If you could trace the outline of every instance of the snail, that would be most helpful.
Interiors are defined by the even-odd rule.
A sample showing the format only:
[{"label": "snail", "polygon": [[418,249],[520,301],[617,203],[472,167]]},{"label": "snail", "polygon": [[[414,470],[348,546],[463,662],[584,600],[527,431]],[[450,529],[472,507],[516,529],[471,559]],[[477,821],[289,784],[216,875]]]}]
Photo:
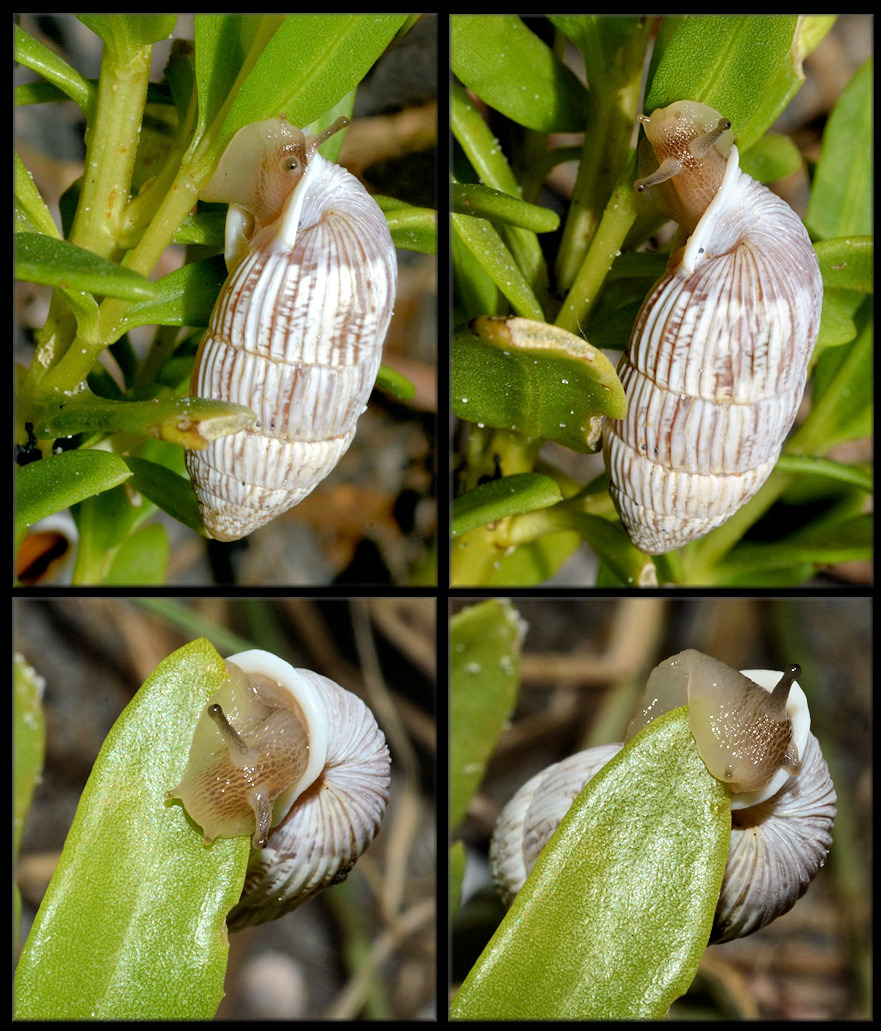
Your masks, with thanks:
[{"label": "snail", "polygon": [[231,656],[226,662],[228,676],[198,719],[184,776],[166,797],[180,800],[191,819],[202,828],[206,845],[216,837],[252,836],[252,848],[243,895],[226,920],[230,930],[279,918],[316,895],[326,886],[343,881],[376,835],[389,795],[390,761],[385,739],[368,707],[356,696],[320,674],[296,668],[266,651],[252,650]]},{"label": "snail", "polygon": [[187,451],[186,460],[207,534],[221,541],[240,539],[297,504],[325,478],[348,449],[378,373],[382,346],[391,318],[397,279],[396,257],[386,220],[377,204],[353,175],[322,157],[317,149],[349,120],[342,118],[313,138],[280,117],[246,126],[233,137],[201,198],[228,202],[225,255],[229,274],[217,300],[196,357],[190,388],[193,395],[240,403],[256,412],[256,424],[210,442],[204,449]]},{"label": "snail", "polygon": [[773,470],[805,389],[808,362],[819,332],[823,287],[817,257],[803,224],[788,205],[740,169],[737,147],[731,142],[730,123],[704,104],[682,101],[640,117],[658,168],[634,184],[680,225],[688,237],[642,305],[618,370],[629,403],[625,419],[605,421],[603,449],[612,497],[624,527],[636,547],[650,555],[680,547],[720,526],[755,494]]},{"label": "snail", "polygon": [[[678,705],[689,704],[689,723],[699,751],[710,772],[731,789],[732,826],[728,857],[710,943],[720,943],[753,933],[793,907],[823,864],[830,846],[837,797],[816,737],[810,733],[810,715],[804,694],[796,681],[798,666],[781,673],[768,670],[737,671],[695,650],[686,650],[660,664],[650,675],[640,707],[628,729],[628,740],[653,719]],[[619,743],[587,749],[554,764],[530,779],[503,808],[495,827],[489,852],[495,886],[506,905],[510,905],[557,826],[583,787],[624,745]]]}]

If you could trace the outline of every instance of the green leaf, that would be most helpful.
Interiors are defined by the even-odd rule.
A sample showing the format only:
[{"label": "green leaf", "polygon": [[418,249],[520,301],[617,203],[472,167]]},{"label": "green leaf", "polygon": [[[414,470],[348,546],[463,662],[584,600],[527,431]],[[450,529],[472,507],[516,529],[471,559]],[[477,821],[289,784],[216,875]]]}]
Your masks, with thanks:
[{"label": "green leaf", "polygon": [[453,232],[470,251],[498,288],[508,299],[516,312],[525,317],[540,321],[545,319],[540,303],[509,249],[489,221],[469,216],[453,214],[451,220]]},{"label": "green leaf", "polygon": [[741,162],[742,170],[757,180],[764,183],[779,180],[794,172],[802,166],[802,157],[797,147],[791,138],[777,133],[768,132],[743,155]]},{"label": "green leaf", "polygon": [[519,124],[541,132],[576,132],[585,130],[587,96],[584,86],[558,56],[515,15],[453,15],[450,41],[452,70],[459,80],[484,101]]},{"label": "green leaf", "polygon": [[36,427],[37,438],[70,437],[83,432],[102,434],[121,432],[164,440],[185,448],[202,448],[210,441],[241,430],[257,421],[254,413],[240,404],[195,397],[174,397],[137,402],[108,400],[93,395],[73,398],[46,410],[42,423]]},{"label": "green leaf", "polygon": [[587,514],[581,514],[577,522],[583,537],[602,560],[605,565],[615,576],[618,582],[628,587],[658,587],[657,569],[652,559],[641,552],[631,543],[620,523]]},{"label": "green leaf", "polygon": [[[871,560],[873,547],[873,517],[867,513],[838,522],[834,526],[824,525],[810,528],[784,541],[772,544],[740,544],[713,569],[713,584],[734,586],[742,584],[773,585],[779,586],[802,581],[815,572],[817,568],[847,562]],[[797,579],[786,578],[790,570]]]},{"label": "green leaf", "polygon": [[450,847],[449,866],[450,875],[449,894],[449,916],[451,921],[459,905],[466,864],[466,853],[464,843],[458,840]]},{"label": "green leaf", "polygon": [[116,455],[104,451],[86,450],[65,452],[21,467],[16,473],[16,533],[22,533],[30,526],[49,515],[63,510],[92,496],[112,489],[129,478],[131,473],[124,461]]},{"label": "green leaf", "polygon": [[434,210],[414,206],[390,197],[374,195],[374,199],[385,215],[395,247],[434,255],[437,251],[437,214]]},{"label": "green leaf", "polygon": [[415,395],[415,385],[402,374],[387,366],[381,364],[375,386],[383,390],[392,396],[400,400],[411,400]]},{"label": "green leaf", "polygon": [[450,743],[450,830],[454,830],[464,817],[468,804],[484,778],[488,761],[505,724],[512,714],[519,689],[521,648],[526,626],[510,602],[492,599],[463,610],[452,617],[450,625],[450,645],[451,725],[458,728]]},{"label": "green leaf", "polygon": [[501,192],[476,184],[462,184],[454,182],[452,186],[452,211],[485,218],[492,222],[518,226],[536,232],[552,232],[559,228],[559,215],[555,212],[537,205],[530,204]]},{"label": "green leaf", "polygon": [[453,134],[465,153],[473,169],[485,185],[512,196],[519,195],[519,185],[504,153],[486,122],[460,83],[453,81],[451,92],[451,126]]},{"label": "green leaf", "polygon": [[806,222],[812,233],[823,239],[850,236],[870,236],[873,231],[873,148],[866,143],[872,138],[874,114],[873,60],[869,59],[857,71],[839,98],[824,131],[822,152],[815,176],[806,218]]},{"label": "green leaf", "polygon": [[77,15],[78,19],[100,37],[108,48],[113,52],[115,60],[129,52],[169,38],[174,31],[177,15],[160,15],[110,14],[108,15]]},{"label": "green leaf", "polygon": [[227,140],[245,125],[284,113],[298,126],[308,125],[357,86],[407,19],[405,15],[289,15],[266,45],[236,96],[223,124],[221,139]]},{"label": "green leaf", "polygon": [[225,206],[217,205],[203,207],[195,214],[186,216],[174,235],[174,242],[178,244],[197,244],[221,250],[224,248],[226,212]]},{"label": "green leaf", "polygon": [[[131,486],[159,508],[191,529],[199,533],[203,532],[202,524],[195,495],[190,480],[158,463],[136,457],[129,457],[125,459],[133,474]],[[140,582],[135,579],[128,582]]]},{"label": "green leaf", "polygon": [[522,473],[494,480],[480,485],[455,499],[453,504],[452,537],[456,537],[470,530],[505,517],[546,508],[562,500],[560,489],[555,480],[545,475],[534,473]]},{"label": "green leaf", "polygon": [[66,241],[36,233],[15,233],[15,275],[17,279],[54,286],[66,291],[83,291],[97,295],[136,300],[153,297],[156,292],[155,284],[140,274]]},{"label": "green leaf", "polygon": [[170,325],[207,326],[218,294],[227,276],[226,267],[222,255],[210,259],[190,263],[164,276],[154,284],[154,291],[149,300],[139,301],[129,306],[120,323],[120,328],[125,331],[140,325]]},{"label": "green leaf", "polygon": [[116,1020],[211,1019],[222,997],[228,950],[225,917],[241,893],[250,847],[249,838],[216,839],[209,848],[180,805],[166,802],[166,793],[181,779],[197,718],[226,674],[222,659],[208,642],[200,639],[174,652],[157,667],[110,730],[86,785],[60,859],[22,953],[16,973],[14,996],[16,1019]]},{"label": "green leaf", "polygon": [[87,116],[92,108],[97,88],[46,45],[35,39],[15,24],[14,28],[14,59],[38,74],[76,103]]},{"label": "green leaf", "polygon": [[451,1017],[472,1020],[607,1020],[662,1019],[671,1003],[688,989],[708,941],[726,862],[731,823],[728,789],[710,775],[699,756],[684,706],[652,722],[597,774],[582,791],[549,842],[499,928],[452,1002]]},{"label": "green leaf", "polygon": [[840,289],[870,293],[874,291],[873,239],[869,237],[853,237],[820,241],[814,246],[819,260],[825,291]]},{"label": "green leaf", "polygon": [[793,473],[804,476],[819,476],[841,483],[855,486],[868,493],[873,492],[873,479],[871,466],[867,464],[849,465],[826,458],[798,455],[792,455],[784,453],[780,457],[775,467],[775,472],[786,473]]},{"label": "green leaf", "polygon": [[597,449],[602,415],[622,418],[627,408],[623,389],[609,360],[584,340],[555,326],[519,318],[503,319],[480,317],[454,335],[452,377],[453,409],[456,415],[475,423],[514,430],[531,439],[552,439],[584,454]]},{"label": "green leaf", "polygon": [[53,238],[60,238],[60,233],[45,202],[42,197],[30,173],[19,156],[15,153],[14,164],[16,211],[16,231],[27,233],[33,232]]},{"label": "green leaf", "polygon": [[199,135],[212,122],[229,96],[233,85],[251,47],[261,22],[260,15],[196,14],[194,25],[195,51],[195,71],[199,102]]},{"label": "green leaf", "polygon": [[24,825],[36,785],[42,775],[45,750],[45,724],[42,704],[45,682],[20,653],[15,654],[13,672],[13,732],[14,738],[13,761],[13,854],[17,856]]},{"label": "green leaf", "polygon": [[605,89],[608,81],[615,79],[620,51],[640,32],[640,21],[638,17],[598,15],[548,15],[550,22],[580,49],[585,61],[586,77],[592,88]]},{"label": "green leaf", "polygon": [[[42,703],[45,682],[19,653],[14,655],[13,679],[14,683],[13,706],[13,860],[17,859],[21,838],[35,787],[42,775],[45,751],[45,724]],[[21,894],[13,875],[13,949],[17,950],[21,923]]]},{"label": "green leaf", "polygon": [[708,104],[731,120],[740,150],[746,151],[778,116],[798,87],[800,80],[800,66],[793,46],[798,24],[797,16],[762,16],[694,15],[679,19],[665,19],[653,60],[658,61],[644,105],[645,113],[685,98]]},{"label": "green leaf", "polygon": [[126,539],[115,552],[108,572],[103,582],[105,585],[118,586],[136,585],[141,586],[160,586],[164,585],[169,555],[169,543],[167,534],[164,526],[154,523],[144,527]]},{"label": "green leaf", "polygon": [[813,403],[809,415],[786,443],[785,449],[792,454],[825,455],[838,444],[871,435],[874,394],[871,370],[873,355],[873,329],[867,317],[863,315],[859,333],[853,342],[841,347],[824,349],[813,372]]}]

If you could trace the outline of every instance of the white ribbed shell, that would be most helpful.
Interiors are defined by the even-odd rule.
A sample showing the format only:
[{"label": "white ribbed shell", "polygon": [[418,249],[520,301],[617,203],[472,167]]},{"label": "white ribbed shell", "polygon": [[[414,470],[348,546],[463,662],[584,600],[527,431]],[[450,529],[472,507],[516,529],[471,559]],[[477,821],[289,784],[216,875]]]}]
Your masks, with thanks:
[{"label": "white ribbed shell", "polygon": [[[278,918],[317,895],[324,887],[343,881],[378,832],[390,791],[390,760],[385,738],[368,707],[355,695],[314,671],[295,669],[269,653],[252,650],[229,659],[246,672],[258,672],[294,687],[292,693],[306,713],[310,735],[314,734],[324,761],[318,770],[311,769],[312,783],[300,792],[283,821],[271,831],[266,848],[252,849],[243,895],[226,920],[230,930]],[[305,691],[299,690],[297,682],[303,678],[308,682]]]},{"label": "white ribbed shell", "polygon": [[816,737],[810,733],[804,750],[802,770],[775,797],[748,809],[733,811],[730,848],[711,940],[720,943],[753,933],[790,909],[805,892],[825,860],[832,843],[831,831],[836,811],[836,794]]},{"label": "white ribbed shell", "polygon": [[620,742],[582,751],[546,768],[526,782],[507,803],[499,817],[490,846],[489,859],[494,883],[505,905],[509,906],[531,871],[541,852],[586,783],[624,746]]},{"label": "white ribbed shell", "polygon": [[253,247],[233,269],[218,298],[194,367],[192,391],[195,395],[235,402],[251,408],[257,415],[257,425],[209,443],[205,449],[187,452],[186,459],[206,531],[218,540],[240,539],[300,502],[329,473],[349,447],[376,378],[395,297],[397,270],[395,251],[384,215],[359,181],[347,171],[315,153],[276,223],[277,232],[267,245],[265,231],[255,235]]},{"label": "white ribbed shell", "polygon": [[721,525],[755,494],[772,470],[797,411],[805,386],[808,362],[819,331],[823,291],[818,261],[803,224],[786,203],[740,170],[737,148],[732,146],[722,185],[689,239],[679,264],[660,278],[643,305],[618,370],[629,404],[625,419],[605,422],[604,450],[612,497],[632,542],[645,553],[658,554],[677,548]]},{"label": "white ribbed shell", "polygon": [[[802,755],[802,767],[798,776],[790,776],[776,795],[752,807],[732,809],[732,829],[727,863],[710,941],[716,944],[752,933],[792,908],[823,865],[831,843],[831,830],[836,812],[836,794],[816,737],[808,732]],[[620,742],[584,750],[548,767],[525,783],[504,807],[496,823],[490,847],[490,865],[494,883],[503,902],[509,906],[535,864],[540,853],[583,787],[623,746]]]}]

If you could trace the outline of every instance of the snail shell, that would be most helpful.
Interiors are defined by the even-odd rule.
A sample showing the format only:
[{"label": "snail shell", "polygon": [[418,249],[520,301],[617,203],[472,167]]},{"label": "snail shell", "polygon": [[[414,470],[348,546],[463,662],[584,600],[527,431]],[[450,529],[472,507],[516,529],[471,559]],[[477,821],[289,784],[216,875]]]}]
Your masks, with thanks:
[{"label": "snail shell", "polygon": [[256,412],[257,424],[185,454],[203,522],[209,536],[226,541],[241,538],[296,505],[324,479],[348,449],[380,368],[382,346],[391,318],[397,279],[396,257],[386,220],[378,206],[355,176],[316,153],[325,138],[348,122],[342,118],[323,134],[312,138],[279,117],[245,127],[232,139],[202,198],[229,202],[225,253],[230,274],[220,293],[196,358],[191,385],[193,395],[240,403]]},{"label": "snail shell", "polygon": [[180,799],[190,817],[203,828],[206,844],[218,836],[252,835],[252,850],[242,897],[227,918],[230,930],[281,917],[331,884],[341,882],[376,835],[390,793],[389,755],[385,739],[368,707],[358,698],[327,678],[308,670],[297,669],[267,652],[254,650],[231,656],[227,663],[229,676],[210,701],[197,724],[184,777],[167,797]]},{"label": "snail shell", "polygon": [[605,421],[604,453],[613,501],[632,542],[645,553],[658,554],[677,548],[721,525],[756,493],[773,469],[804,392],[808,362],[819,331],[823,289],[818,261],[804,226],[788,205],[740,169],[737,147],[730,143],[729,123],[707,106],[685,100],[640,118],[660,166],[654,173],[636,182],[636,189],[656,192],[658,205],[690,234],[642,305],[618,372],[629,403],[625,419]]},{"label": "snail shell", "polygon": [[[729,853],[710,941],[716,943],[751,934],[793,907],[822,866],[831,844],[831,829],[836,810],[835,791],[817,739],[809,730],[809,715],[801,688],[792,682],[787,708],[793,723],[793,734],[801,744],[799,773],[783,770],[783,781],[765,798],[759,791],[732,797],[732,826]],[[490,862],[494,883],[504,903],[508,906],[523,885],[538,856],[581,789],[624,745],[610,744],[585,750],[556,763],[529,780],[504,807],[496,824],[490,848]],[[744,672],[743,676],[760,683],[764,693],[770,694],[784,674],[765,670]],[[647,722],[668,710],[656,704],[658,693],[650,678],[642,710],[652,709]],[[731,721],[743,719],[741,692],[735,682]]]}]

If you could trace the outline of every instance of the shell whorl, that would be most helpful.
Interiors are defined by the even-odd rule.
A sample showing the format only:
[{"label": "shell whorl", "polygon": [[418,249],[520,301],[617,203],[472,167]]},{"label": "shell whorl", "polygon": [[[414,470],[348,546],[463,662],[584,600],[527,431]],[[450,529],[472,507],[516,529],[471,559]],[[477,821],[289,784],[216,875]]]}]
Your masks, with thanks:
[{"label": "shell whorl", "polygon": [[643,304],[618,371],[629,403],[625,419],[605,421],[604,450],[612,497],[628,534],[640,550],[653,555],[679,547],[719,526],[754,495],[773,469],[803,394],[809,360],[819,329],[823,287],[818,262],[804,226],[787,204],[740,170],[737,148],[732,146],[721,186],[701,218],[675,265],[658,281]]},{"label": "shell whorl", "polygon": [[345,879],[355,862],[376,836],[390,794],[389,754],[385,739],[370,710],[355,696],[327,678],[308,670],[297,670],[317,688],[327,726],[328,747],[324,766],[316,781],[298,797],[285,819],[271,832],[265,849],[253,849],[242,897],[226,919],[231,930],[281,917],[318,894],[324,888]]},{"label": "shell whorl", "polygon": [[200,451],[188,451],[186,457],[205,528],[216,539],[231,540],[243,537],[301,501],[335,466],[354,438],[357,419],[365,408],[380,365],[382,345],[391,319],[397,276],[395,252],[384,216],[357,178],[315,153],[277,221],[256,233],[246,254],[237,261],[217,301],[195,362],[191,388],[194,395],[239,403],[251,408],[258,417],[255,425],[212,442]]}]

